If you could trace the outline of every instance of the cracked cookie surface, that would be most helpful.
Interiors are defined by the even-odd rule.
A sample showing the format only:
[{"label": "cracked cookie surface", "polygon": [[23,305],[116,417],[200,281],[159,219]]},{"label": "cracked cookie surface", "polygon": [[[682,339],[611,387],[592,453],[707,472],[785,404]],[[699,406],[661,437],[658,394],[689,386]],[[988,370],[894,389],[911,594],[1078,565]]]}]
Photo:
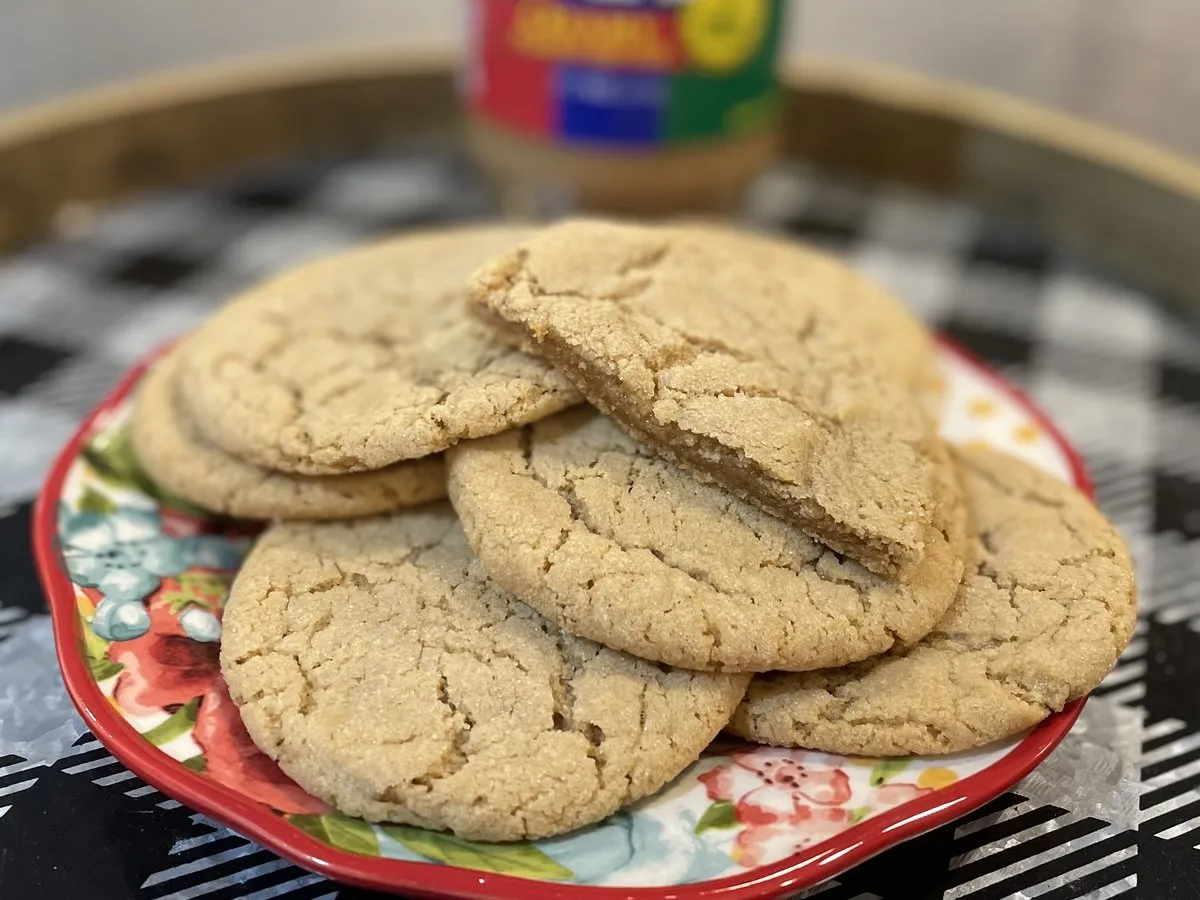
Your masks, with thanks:
[{"label": "cracked cookie surface", "polygon": [[939,532],[907,584],[877,575],[829,550],[796,528],[714,485],[701,483],[668,461],[640,446],[611,420],[592,409],[580,407],[515,431],[457,445],[447,455],[449,491],[472,546],[495,581],[568,631],[639,656],[694,669],[732,671],[801,670],[840,665],[886,651],[897,642],[916,642],[939,620],[953,598],[962,572],[963,510],[955,495],[945,498],[949,536]]},{"label": "cracked cookie surface", "polygon": [[445,469],[440,455],[403,462],[376,471],[332,476],[289,475],[255,466],[228,453],[206,440],[179,405],[175,396],[178,349],[149,368],[139,385],[130,422],[130,439],[135,456],[148,476],[161,486],[210,511],[246,518],[323,519],[367,515],[419,504],[445,496]]},{"label": "cracked cookie surface", "polygon": [[923,390],[931,378],[937,376],[936,351],[932,334],[920,319],[896,297],[836,257],[779,235],[711,222],[688,222],[689,229],[709,232],[718,240],[753,258],[755,265],[786,268],[795,283],[801,286],[819,286],[819,290],[807,289],[804,300],[823,304],[860,335],[872,355],[887,372],[893,372],[909,382],[913,390]]},{"label": "cracked cookie surface", "polygon": [[1027,729],[1100,683],[1128,644],[1136,622],[1135,586],[1130,556],[1119,535],[1087,499],[1072,488],[1015,459],[987,450],[963,450],[955,453],[973,515],[974,553],[954,603],[938,626],[912,649],[834,671],[756,676],[730,728],[739,735],[759,742],[848,754],[889,755],[948,753],[980,746]]},{"label": "cracked cookie surface", "polygon": [[580,400],[568,381],[541,361],[506,346],[466,312],[467,280],[479,262],[512,246],[523,232],[508,227],[490,226],[407,235],[314,262],[269,281],[234,300],[192,336],[180,365],[180,396],[189,415],[209,441],[258,466],[299,474],[328,475],[382,468],[396,462],[437,453],[462,438],[485,435],[550,414]]},{"label": "cracked cookie surface", "polygon": [[483,267],[474,278],[473,297],[503,329],[520,332],[525,345],[560,369],[592,401],[639,440],[707,481],[714,481],[764,509],[799,526],[829,546],[880,573],[894,574],[920,563],[934,518],[933,428],[908,382],[870,359],[869,348],[829,303],[823,279],[801,280],[787,266],[770,264],[706,228],[637,226],[582,220],[549,227]]},{"label": "cracked cookie surface", "polygon": [[350,815],[453,831],[472,840],[508,840],[556,835],[603,818],[628,803],[654,792],[690,764],[723,727],[744,693],[747,677],[670,670],[565,634],[487,580],[448,504],[440,503],[383,517],[346,523],[285,523],[265,532],[238,574],[225,611],[221,669],[253,740],[305,789]]}]

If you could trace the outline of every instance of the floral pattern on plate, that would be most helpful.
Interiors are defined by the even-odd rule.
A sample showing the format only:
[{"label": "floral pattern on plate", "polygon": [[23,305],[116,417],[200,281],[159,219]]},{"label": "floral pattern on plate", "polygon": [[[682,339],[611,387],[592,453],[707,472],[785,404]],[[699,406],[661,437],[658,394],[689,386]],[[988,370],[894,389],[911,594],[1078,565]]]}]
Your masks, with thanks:
[{"label": "floral pattern on plate", "polygon": [[[77,453],[65,460],[60,491],[53,498],[59,561],[73,587],[79,651],[91,679],[118,716],[138,733],[147,747],[270,812],[275,822],[337,851],[374,859],[430,863],[560,884],[642,888],[692,884],[744,874],[789,860],[874,818],[913,804],[916,818],[959,802],[961,794],[938,805],[939,793],[1021,751],[1021,737],[980,751],[951,757],[868,760],[754,746],[721,739],[664,790],[594,826],[554,839],[498,845],[467,841],[448,834],[400,825],[375,825],[339,814],[298,787],[251,742],[225,689],[218,663],[222,611],[231,583],[256,531],[255,526],[211,516],[157,489],[139,470],[129,448],[126,427],[134,378],[104,405],[83,434]],[[946,350],[943,377],[930,386],[948,436],[959,441],[983,441],[1019,455],[1063,478],[1080,477],[1072,457],[1037,418],[1001,384],[964,359]],[[418,883],[374,881],[375,886],[403,889]]]}]

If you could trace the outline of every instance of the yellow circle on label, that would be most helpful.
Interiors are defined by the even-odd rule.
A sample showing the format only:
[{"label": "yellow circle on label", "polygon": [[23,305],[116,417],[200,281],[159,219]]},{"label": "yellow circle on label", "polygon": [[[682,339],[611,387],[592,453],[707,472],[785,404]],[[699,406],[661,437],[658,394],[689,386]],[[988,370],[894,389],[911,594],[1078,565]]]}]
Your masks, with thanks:
[{"label": "yellow circle on label", "polygon": [[680,15],[680,32],[683,45],[689,57],[699,68],[720,71],[730,70],[747,62],[755,53],[763,37],[768,17],[768,0],[690,0],[683,8]]}]

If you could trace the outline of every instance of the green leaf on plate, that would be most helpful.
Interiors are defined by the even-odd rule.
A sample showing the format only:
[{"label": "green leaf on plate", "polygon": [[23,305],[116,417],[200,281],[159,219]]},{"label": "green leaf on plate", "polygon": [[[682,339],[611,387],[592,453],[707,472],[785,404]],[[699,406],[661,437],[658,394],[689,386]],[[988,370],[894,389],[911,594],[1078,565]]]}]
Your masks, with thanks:
[{"label": "green leaf on plate", "polygon": [[185,572],[177,576],[178,589],[162,591],[159,597],[166,602],[172,614],[178,616],[189,606],[196,606],[203,609],[218,610],[223,607],[233,577],[223,573],[205,572]]},{"label": "green leaf on plate", "polygon": [[161,506],[194,517],[203,517],[211,515],[208,511],[177,494],[147,480],[145,490],[148,495],[158,500]]},{"label": "green leaf on plate", "polygon": [[197,697],[173,713],[165,720],[142,734],[145,739],[156,746],[160,746],[190,731],[194,726],[198,709],[201,701],[201,697]]},{"label": "green leaf on plate", "polygon": [[874,787],[882,785],[895,775],[905,770],[909,764],[909,759],[881,759],[873,767],[869,776],[869,784]]},{"label": "green leaf on plate", "polygon": [[700,818],[694,829],[695,835],[700,835],[708,831],[733,828],[737,825],[734,807],[731,802],[724,800],[717,800],[710,804]]},{"label": "green leaf on plate", "polygon": [[85,513],[96,513],[108,515],[116,511],[116,504],[109,498],[89,486],[84,492],[78,503],[78,511]]},{"label": "green leaf on plate", "polygon": [[867,806],[863,806],[851,810],[851,815],[850,824],[856,824],[866,818],[871,813],[871,808]]},{"label": "green leaf on plate", "polygon": [[90,659],[101,659],[106,658],[110,642],[95,634],[90,622],[85,619],[80,615],[81,628],[84,639],[83,653]]},{"label": "green leaf on plate", "polygon": [[352,818],[335,813],[321,815],[301,814],[288,816],[288,821],[306,834],[328,845],[357,854],[376,857],[380,855],[378,840],[372,827],[363,820]]},{"label": "green leaf on plate", "polygon": [[123,665],[104,657],[99,658],[88,656],[86,661],[93,678],[96,682],[101,682],[118,674],[124,669]]},{"label": "green leaf on plate", "polygon": [[96,635],[90,623],[81,614],[79,618],[83,637],[81,652],[94,680],[100,682],[117,674],[123,670],[123,665],[113,661],[107,657],[110,642]]},{"label": "green leaf on plate", "polygon": [[406,826],[383,825],[383,831],[413,852],[432,860],[460,867],[522,877],[546,880],[565,880],[573,877],[573,873],[531,843],[488,844],[464,840],[453,835]]},{"label": "green leaf on plate", "polygon": [[128,435],[128,429],[123,426],[96,434],[85,448],[82,454],[85,460],[100,478],[114,486],[141,489],[148,483],[133,454]]},{"label": "green leaf on plate", "polygon": [[207,761],[205,755],[198,754],[181,761],[184,766],[195,772],[204,772],[207,767]]},{"label": "green leaf on plate", "polygon": [[145,475],[137,461],[132,449],[127,426],[121,426],[95,435],[85,448],[82,456],[96,474],[111,486],[135,490],[158,500],[165,506],[194,515],[204,515],[201,509],[183,498],[157,486]]}]

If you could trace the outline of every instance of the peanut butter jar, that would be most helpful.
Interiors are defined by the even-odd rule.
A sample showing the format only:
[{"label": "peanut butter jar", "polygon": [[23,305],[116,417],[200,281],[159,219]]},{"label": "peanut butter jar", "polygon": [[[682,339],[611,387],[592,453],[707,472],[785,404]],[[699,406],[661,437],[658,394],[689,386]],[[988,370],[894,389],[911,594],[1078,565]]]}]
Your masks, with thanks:
[{"label": "peanut butter jar", "polygon": [[557,204],[599,212],[634,215],[668,215],[683,212],[728,212],[775,154],[780,103],[776,67],[785,0],[470,0],[470,32],[462,88],[471,147],[511,212],[543,212]]}]

